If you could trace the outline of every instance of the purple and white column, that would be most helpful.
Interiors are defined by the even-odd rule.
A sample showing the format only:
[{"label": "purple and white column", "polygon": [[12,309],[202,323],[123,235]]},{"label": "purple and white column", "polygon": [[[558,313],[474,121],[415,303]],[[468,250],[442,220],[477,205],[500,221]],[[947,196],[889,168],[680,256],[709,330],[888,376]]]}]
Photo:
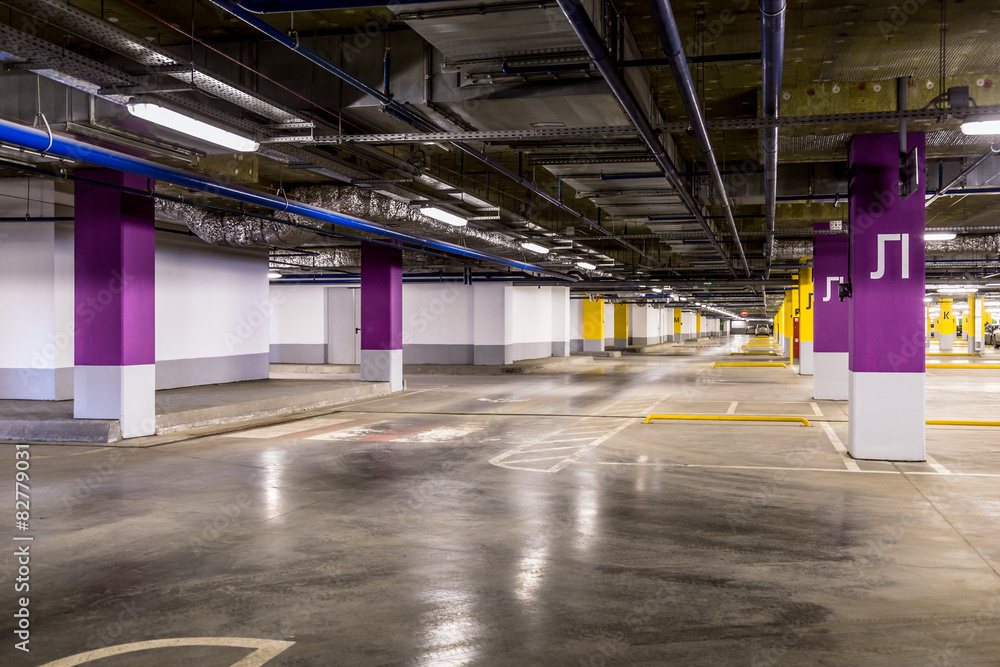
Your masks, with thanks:
[{"label": "purple and white column", "polygon": [[[814,287],[814,351],[813,397],[822,400],[847,400],[849,395],[848,322],[849,314],[849,301],[839,299],[839,285],[847,281],[848,271],[848,238],[846,234],[816,234],[814,242],[813,269]],[[830,223],[818,223],[813,226],[816,231],[830,231]]]},{"label": "purple and white column", "polygon": [[401,248],[363,241],[361,253],[361,346],[360,355],[361,377],[362,381],[388,381],[393,392],[403,390],[402,363],[402,252]]},{"label": "purple and white column", "polygon": [[[153,198],[100,185],[77,181],[74,192],[75,334],[74,418],[119,419],[123,438],[149,435],[155,433],[155,242]],[[111,170],[85,170],[78,175],[111,185],[146,190],[149,185],[147,178]]]},{"label": "purple and white column", "polygon": [[902,201],[899,194],[899,135],[858,135],[852,140],[849,152],[851,228],[850,232],[852,297],[849,306],[850,417],[848,450],[855,458],[906,461],[925,460],[925,319],[924,304],[925,284],[924,207],[925,141],[923,133],[910,133],[907,138],[908,151],[918,147],[919,190]]}]

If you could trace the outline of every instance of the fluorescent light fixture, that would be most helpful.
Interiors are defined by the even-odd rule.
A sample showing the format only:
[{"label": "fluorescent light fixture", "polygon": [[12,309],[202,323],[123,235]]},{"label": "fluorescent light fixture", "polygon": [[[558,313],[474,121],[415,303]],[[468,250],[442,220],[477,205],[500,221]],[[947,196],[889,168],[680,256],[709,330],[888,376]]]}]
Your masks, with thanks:
[{"label": "fluorescent light fixture", "polygon": [[588,270],[596,270],[596,265],[587,262],[581,261],[576,263],[577,266],[583,269]]},{"label": "fluorescent light fixture", "polygon": [[530,242],[522,242],[521,245],[524,249],[540,254],[547,254],[550,252],[549,248],[540,245],[529,241]]},{"label": "fluorescent light fixture", "polygon": [[680,301],[682,301],[686,302],[687,300],[687,298],[682,296],[681,298],[680,296]]},{"label": "fluorescent light fixture", "polygon": [[660,288],[654,288],[656,287],[652,288],[652,291],[656,293],[662,293],[663,290]]},{"label": "fluorescent light fixture", "polygon": [[928,303],[932,302],[932,298],[930,297],[926,297],[925,296],[924,301]]},{"label": "fluorescent light fixture", "polygon": [[987,135],[1000,134],[1000,119],[995,119],[975,120],[976,121],[968,120],[961,125],[961,131],[967,135]]},{"label": "fluorescent light fixture", "polygon": [[957,237],[956,233],[944,232],[929,232],[924,235],[924,241],[948,241],[953,240]]},{"label": "fluorescent light fixture", "polygon": [[259,144],[252,140],[174,111],[148,102],[127,104],[127,109],[132,115],[207,142],[238,152],[254,152],[259,148]]},{"label": "fluorescent light fixture", "polygon": [[268,274],[268,278],[271,280],[274,280],[282,278],[282,274],[274,271],[270,271]]},{"label": "fluorescent light fixture", "polygon": [[420,211],[425,215],[441,222],[458,227],[467,226],[468,220],[452,213],[443,210],[436,207],[421,207]]},{"label": "fluorescent light fixture", "polygon": [[944,287],[937,290],[938,293],[947,294],[957,294],[974,293],[978,292],[978,287],[965,286],[967,287]]}]

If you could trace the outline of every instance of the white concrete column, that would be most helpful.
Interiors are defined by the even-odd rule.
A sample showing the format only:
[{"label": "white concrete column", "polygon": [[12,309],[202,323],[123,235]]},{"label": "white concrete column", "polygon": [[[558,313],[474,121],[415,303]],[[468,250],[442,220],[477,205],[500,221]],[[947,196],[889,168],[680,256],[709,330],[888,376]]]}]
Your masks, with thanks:
[{"label": "white concrete column", "polygon": [[478,282],[473,284],[473,325],[474,365],[504,365],[513,363],[514,324],[513,319],[513,288],[510,282]]}]

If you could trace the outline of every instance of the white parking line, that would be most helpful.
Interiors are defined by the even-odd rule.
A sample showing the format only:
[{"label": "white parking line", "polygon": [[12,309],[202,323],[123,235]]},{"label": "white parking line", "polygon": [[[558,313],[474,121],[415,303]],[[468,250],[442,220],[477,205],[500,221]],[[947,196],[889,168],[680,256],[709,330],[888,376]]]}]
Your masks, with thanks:
[{"label": "white parking line", "polygon": [[946,467],[942,465],[929,455],[925,454],[925,458],[927,463],[936,471],[941,474],[949,475],[953,474]]},{"label": "white parking line", "polygon": [[811,402],[810,404],[816,416],[824,416],[823,413],[820,408],[816,402]]},{"label": "white parking line", "polygon": [[849,471],[860,472],[861,470],[857,463],[851,458],[846,448],[838,437],[829,423],[825,422],[820,422],[821,426],[834,447],[842,458],[845,466]]},{"label": "white parking line", "polygon": [[735,414],[738,405],[738,401],[733,401],[730,405],[727,411],[727,414]]}]

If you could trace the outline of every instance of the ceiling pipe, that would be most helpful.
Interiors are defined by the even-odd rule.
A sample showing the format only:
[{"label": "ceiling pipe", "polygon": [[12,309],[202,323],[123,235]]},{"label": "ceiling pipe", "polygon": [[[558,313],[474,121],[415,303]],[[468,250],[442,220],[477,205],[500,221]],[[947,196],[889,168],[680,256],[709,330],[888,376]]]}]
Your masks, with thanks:
[{"label": "ceiling pipe", "polygon": [[114,151],[0,119],[0,143],[6,144],[93,165],[132,173],[172,184],[293,215],[298,215],[341,227],[444,252],[457,256],[507,266],[548,276],[567,279],[564,274],[515,260],[491,255],[455,244],[402,233],[383,226],[277,196],[211,180],[201,176]]},{"label": "ceiling pipe", "polygon": [[[281,0],[238,0],[238,5],[244,9],[259,14],[282,13],[305,11],[318,11],[387,6],[386,0],[344,0],[339,2],[334,0],[295,0],[288,2]],[[393,0],[388,6],[415,4],[423,4],[436,1],[437,0]]]},{"label": "ceiling pipe", "polygon": [[650,5],[664,51],[669,58],[669,65],[687,114],[694,136],[698,143],[715,189],[720,199],[733,242],[736,246],[747,277],[751,276],[750,268],[737,230],[732,211],[705,122],[704,115],[698,101],[697,93],[689,69],[678,27],[669,0],[650,0]]},{"label": "ceiling pipe", "polygon": [[965,168],[953,179],[941,187],[929,198],[925,202],[925,207],[928,207],[939,198],[945,195],[958,183],[991,157],[1000,153],[1000,140],[993,144],[989,150],[978,158]]},{"label": "ceiling pipe", "polygon": [[647,146],[664,175],[677,192],[679,197],[698,222],[730,272],[735,278],[736,272],[710,226],[700,211],[697,203],[685,186],[674,164],[670,159],[645,114],[641,109],[611,58],[604,43],[579,0],[556,0],[577,34],[595,65],[602,75]]},{"label": "ceiling pipe", "polygon": [[[759,5],[762,17],[761,29],[762,79],[762,91],[763,113],[765,121],[776,121],[780,114],[781,85],[784,48],[786,0],[760,0]],[[773,233],[775,225],[777,182],[778,137],[779,131],[777,125],[763,128],[763,144],[765,179],[765,203],[766,231]],[[764,248],[765,260],[765,279],[769,277],[771,256],[773,244],[767,241]]]},{"label": "ceiling pipe", "polygon": [[[243,8],[226,0],[208,0],[213,4],[256,29],[276,42],[301,55],[321,68],[381,103],[383,111],[397,119],[429,132],[440,132],[444,130],[402,103],[361,81],[301,44],[297,40],[282,32]],[[568,206],[552,195],[463,142],[449,142],[458,149],[483,163],[542,198],[549,203],[586,224],[597,233],[611,237],[611,233],[595,222]],[[617,241],[622,246],[659,266],[664,264],[634,245],[623,241]],[[290,11],[287,7],[281,11]]]}]

